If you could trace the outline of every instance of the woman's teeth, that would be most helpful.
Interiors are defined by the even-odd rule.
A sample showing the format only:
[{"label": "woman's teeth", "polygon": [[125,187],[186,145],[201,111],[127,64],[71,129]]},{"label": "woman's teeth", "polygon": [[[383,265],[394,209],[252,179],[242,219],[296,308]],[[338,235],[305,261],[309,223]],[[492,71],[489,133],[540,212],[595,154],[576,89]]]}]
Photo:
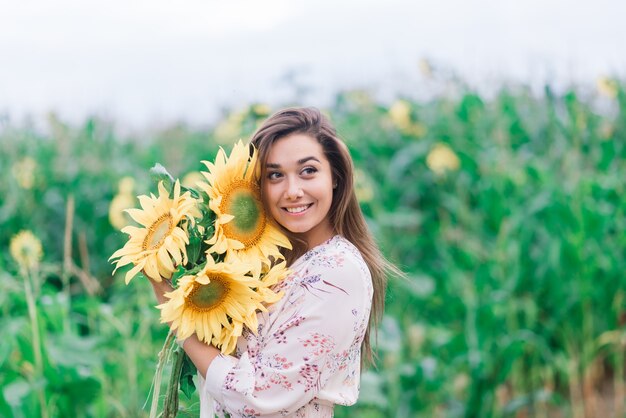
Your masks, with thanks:
[{"label": "woman's teeth", "polygon": [[286,210],[290,213],[298,213],[302,212],[308,208],[310,206],[306,205],[304,206],[290,208],[286,208]]}]

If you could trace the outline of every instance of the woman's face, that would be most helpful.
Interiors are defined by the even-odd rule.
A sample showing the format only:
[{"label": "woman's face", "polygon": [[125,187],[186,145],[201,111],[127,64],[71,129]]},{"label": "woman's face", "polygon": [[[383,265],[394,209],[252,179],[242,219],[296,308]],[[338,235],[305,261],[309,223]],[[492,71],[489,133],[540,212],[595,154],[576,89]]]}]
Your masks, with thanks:
[{"label": "woman's face", "polygon": [[316,139],[308,135],[297,133],[282,138],[273,143],[269,151],[266,166],[266,175],[262,182],[264,198],[272,216],[282,226],[306,241],[309,249],[325,241],[334,235],[334,231],[328,216],[333,196],[333,181],[330,164],[324,154],[323,149]]}]

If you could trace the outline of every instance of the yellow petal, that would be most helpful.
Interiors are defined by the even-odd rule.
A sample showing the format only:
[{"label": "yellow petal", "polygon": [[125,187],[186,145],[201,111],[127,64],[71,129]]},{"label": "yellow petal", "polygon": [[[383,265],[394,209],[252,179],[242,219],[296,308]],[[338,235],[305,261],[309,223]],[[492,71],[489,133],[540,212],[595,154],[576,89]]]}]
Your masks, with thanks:
[{"label": "yellow petal", "polygon": [[125,284],[128,285],[128,284],[132,278],[142,270],[143,266],[142,264],[138,264],[126,273],[125,278]]},{"label": "yellow petal", "polygon": [[156,259],[154,258],[147,258],[145,264],[144,271],[145,269],[145,274],[152,279],[159,282],[161,281],[161,279],[158,268]]}]

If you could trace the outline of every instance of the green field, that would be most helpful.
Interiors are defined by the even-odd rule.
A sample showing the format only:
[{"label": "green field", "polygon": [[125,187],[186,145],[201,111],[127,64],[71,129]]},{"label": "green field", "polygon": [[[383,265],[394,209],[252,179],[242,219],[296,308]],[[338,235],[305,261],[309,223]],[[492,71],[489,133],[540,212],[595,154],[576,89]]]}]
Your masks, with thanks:
[{"label": "green field", "polygon": [[[521,85],[506,86],[486,98],[457,82],[438,97],[423,103],[404,98],[383,105],[366,91],[340,92],[327,112],[350,147],[357,169],[357,191],[368,221],[385,254],[409,275],[407,280],[391,280],[385,318],[378,332],[379,366],[364,373],[359,404],[351,408],[337,408],[337,417],[625,417],[626,285],[626,92],[622,83],[604,79],[596,86],[577,86],[557,92],[547,85],[540,95]],[[240,137],[245,139],[273,109],[257,103],[228,113],[210,129],[193,128],[182,124],[134,135],[120,135],[113,122],[92,118],[73,126],[50,114],[44,130],[25,123],[0,122],[0,311],[0,417],[148,417],[147,401],[158,352],[168,331],[160,323],[150,284],[138,278],[126,287],[122,271],[113,276],[108,257],[126,241],[119,229],[128,220],[120,210],[137,204],[134,196],[155,190],[148,171],[157,162],[182,179],[202,169],[200,159],[212,159],[220,145],[228,147]],[[30,230],[41,243],[42,257],[38,258],[36,241],[25,241],[27,254],[11,254],[10,243],[19,231]],[[198,416],[198,395],[181,399],[181,416]]]}]

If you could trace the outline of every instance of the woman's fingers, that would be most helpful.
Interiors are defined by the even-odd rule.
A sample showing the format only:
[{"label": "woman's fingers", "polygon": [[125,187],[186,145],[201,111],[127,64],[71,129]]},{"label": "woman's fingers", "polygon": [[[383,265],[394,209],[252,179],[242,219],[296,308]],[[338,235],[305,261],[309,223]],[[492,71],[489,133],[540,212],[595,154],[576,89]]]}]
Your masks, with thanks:
[{"label": "woman's fingers", "polygon": [[161,281],[157,281],[144,273],[144,275],[149,279],[158,302],[161,304],[166,301],[165,293],[170,292],[174,289],[173,288],[170,281],[161,277]]}]

